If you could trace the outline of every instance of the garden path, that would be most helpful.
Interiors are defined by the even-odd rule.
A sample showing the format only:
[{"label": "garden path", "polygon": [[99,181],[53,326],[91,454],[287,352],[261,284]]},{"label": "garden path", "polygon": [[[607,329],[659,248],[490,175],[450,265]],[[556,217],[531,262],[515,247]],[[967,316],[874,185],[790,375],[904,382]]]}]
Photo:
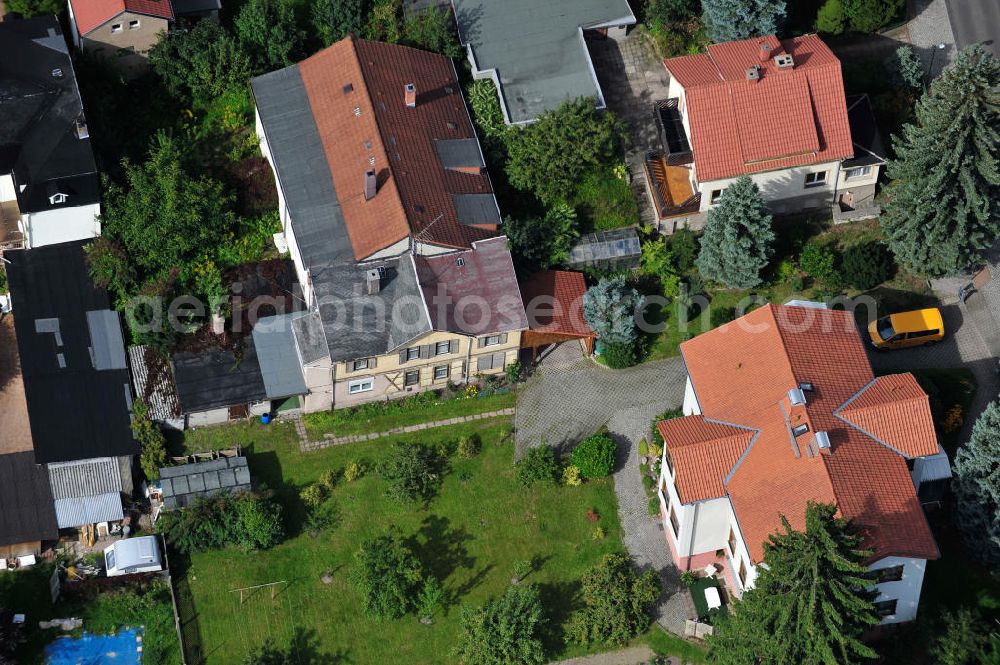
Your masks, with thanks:
[{"label": "garden path", "polygon": [[660,661],[656,661],[656,655],[648,646],[630,648],[618,651],[570,659],[551,663],[550,665],[643,665],[654,662],[662,662],[668,665],[681,665],[682,661],[678,658],[669,656]]}]

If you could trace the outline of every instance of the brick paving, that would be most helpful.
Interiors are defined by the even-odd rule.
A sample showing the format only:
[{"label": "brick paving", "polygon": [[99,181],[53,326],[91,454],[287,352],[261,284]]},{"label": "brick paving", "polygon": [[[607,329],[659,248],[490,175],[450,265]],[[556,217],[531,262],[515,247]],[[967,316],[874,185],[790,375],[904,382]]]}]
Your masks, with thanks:
[{"label": "brick paving", "polygon": [[373,440],[391,435],[421,431],[434,428],[487,419],[515,415],[514,407],[490,412],[458,417],[442,420],[427,422],[375,432],[362,433],[340,437],[328,435],[319,441],[309,441],[307,433],[301,419],[296,419],[296,429],[300,442],[300,450],[305,453],[325,448],[353,443]]},{"label": "brick paving", "polygon": [[626,152],[633,192],[639,205],[640,221],[644,224],[655,224],[657,219],[646,190],[643,161],[646,151],[660,147],[653,112],[653,102],[667,98],[669,76],[642,32],[633,30],[623,39],[592,39],[587,42],[596,74],[609,109],[626,123],[631,141]]}]

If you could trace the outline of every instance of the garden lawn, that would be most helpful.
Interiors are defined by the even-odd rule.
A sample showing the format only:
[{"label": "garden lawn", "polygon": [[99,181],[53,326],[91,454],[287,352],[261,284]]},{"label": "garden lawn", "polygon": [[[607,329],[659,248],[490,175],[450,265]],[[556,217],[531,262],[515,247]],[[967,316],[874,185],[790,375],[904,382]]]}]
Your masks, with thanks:
[{"label": "garden lawn", "polygon": [[516,403],[516,394],[511,392],[481,397],[445,399],[436,398],[433,392],[422,393],[405,399],[371,403],[357,407],[306,414],[303,419],[311,440],[317,440],[328,434],[339,437],[353,434],[384,431],[416,424],[496,411],[514,407]]},{"label": "garden lawn", "polygon": [[[504,417],[332,448],[301,454],[291,426],[228,428],[232,436],[217,437],[225,441],[246,436],[251,474],[274,489],[284,507],[292,538],[270,551],[246,554],[233,550],[193,553],[182,587],[190,588],[203,652],[209,663],[239,663],[248,651],[270,637],[284,647],[297,627],[314,633],[319,651],[355,664],[455,662],[451,651],[459,639],[461,605],[479,605],[489,597],[501,594],[510,582],[516,560],[537,559],[541,566],[524,581],[539,585],[549,623],[545,638],[547,657],[554,659],[587,653],[586,649],[565,643],[561,628],[570,612],[579,578],[605,554],[622,548],[612,479],[594,480],[579,487],[521,486],[513,475],[509,420]],[[297,493],[327,469],[338,469],[361,458],[370,467],[382,457],[392,441],[435,445],[456,441],[461,435],[480,434],[483,449],[474,459],[454,459],[437,495],[425,505],[401,503],[384,496],[386,484],[372,472],[352,483],[341,482],[331,493],[338,517],[337,524],[315,537],[299,532],[304,515]],[[347,579],[360,541],[387,532],[407,538],[427,571],[443,580],[446,607],[432,626],[421,625],[412,613],[398,620],[369,619],[360,614],[361,599]],[[274,597],[266,589],[249,596],[242,605],[231,589],[284,580]],[[609,534],[601,541],[591,537],[599,525]],[[332,571],[333,583],[325,586],[320,579],[325,571]],[[601,516],[598,522],[589,521],[586,514],[591,507]],[[195,430],[193,440],[204,436]],[[598,646],[592,652],[610,649]]]}]

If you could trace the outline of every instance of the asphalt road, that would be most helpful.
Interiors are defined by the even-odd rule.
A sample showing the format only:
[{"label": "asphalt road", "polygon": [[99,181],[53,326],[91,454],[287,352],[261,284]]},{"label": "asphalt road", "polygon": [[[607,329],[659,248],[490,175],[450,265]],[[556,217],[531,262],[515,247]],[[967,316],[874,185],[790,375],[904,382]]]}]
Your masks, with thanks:
[{"label": "asphalt road", "polygon": [[957,47],[961,49],[976,42],[983,42],[995,55],[1000,56],[1000,0],[947,0],[948,12]]}]

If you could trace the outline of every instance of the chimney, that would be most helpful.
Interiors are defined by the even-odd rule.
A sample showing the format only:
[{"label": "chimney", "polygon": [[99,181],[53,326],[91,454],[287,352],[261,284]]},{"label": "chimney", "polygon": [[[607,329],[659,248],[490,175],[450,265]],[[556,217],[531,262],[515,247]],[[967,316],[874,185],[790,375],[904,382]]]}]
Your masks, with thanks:
[{"label": "chimney", "polygon": [[364,191],[365,200],[371,200],[376,195],[377,189],[377,181],[375,169],[370,169],[365,172]]},{"label": "chimney", "polygon": [[366,291],[367,295],[376,295],[380,293],[381,279],[381,271],[378,268],[367,271],[366,276]]},{"label": "chimney", "polygon": [[761,68],[760,65],[754,65],[746,70],[746,80],[756,82],[758,79],[759,81]]},{"label": "chimney", "polygon": [[407,83],[405,86],[404,97],[405,105],[409,108],[415,108],[416,104],[416,88],[414,83]]},{"label": "chimney", "polygon": [[759,45],[759,58],[761,63],[767,62],[770,58],[772,48],[770,44],[766,42],[761,42]]},{"label": "chimney", "polygon": [[786,70],[794,68],[794,59],[792,55],[786,53],[775,56],[774,61],[779,70]]}]

